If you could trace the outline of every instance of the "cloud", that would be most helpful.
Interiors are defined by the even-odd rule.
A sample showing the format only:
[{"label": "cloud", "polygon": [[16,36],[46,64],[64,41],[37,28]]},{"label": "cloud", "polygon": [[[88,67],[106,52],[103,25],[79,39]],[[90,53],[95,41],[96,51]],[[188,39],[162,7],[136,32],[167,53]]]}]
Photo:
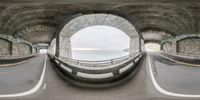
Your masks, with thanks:
[{"label": "cloud", "polygon": [[130,40],[129,36],[125,35],[127,34],[118,29],[113,27],[107,26],[92,26],[83,29],[79,31],[71,37],[72,50],[74,48],[84,49],[101,50],[122,50],[128,48],[129,48],[129,44]]}]

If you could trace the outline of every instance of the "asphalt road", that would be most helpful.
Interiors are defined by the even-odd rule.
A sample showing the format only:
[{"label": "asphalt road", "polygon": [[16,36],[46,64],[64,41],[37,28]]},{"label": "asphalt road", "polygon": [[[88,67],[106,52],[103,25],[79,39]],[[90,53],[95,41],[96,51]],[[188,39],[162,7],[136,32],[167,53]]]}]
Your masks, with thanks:
[{"label": "asphalt road", "polygon": [[[166,90],[181,93],[188,94],[186,93],[195,94],[200,94],[199,88],[200,82],[198,78],[200,68],[197,67],[185,66],[166,59],[156,54],[152,53],[150,55],[150,66],[149,64],[149,60],[147,55],[141,62],[138,67],[139,67],[138,71],[135,75],[131,75],[130,80],[119,86],[103,89],[94,89],[82,88],[74,86],[65,81],[55,70],[55,64],[51,63],[49,59],[46,60],[46,67],[42,65],[44,65],[44,59],[46,55],[40,55],[39,57],[35,58],[31,61],[24,64],[13,67],[13,69],[17,70],[22,73],[28,73],[26,74],[16,75],[17,77],[12,77],[8,79],[13,80],[14,78],[22,83],[29,83],[25,81],[20,81],[24,78],[17,79],[21,76],[21,77],[25,76],[27,81],[30,80],[35,80],[32,84],[25,87],[18,85],[23,89],[15,91],[8,90],[3,85],[0,94],[5,94],[10,92],[15,93],[21,92],[31,88],[36,84],[41,77],[42,71],[44,67],[46,68],[44,78],[40,87],[37,91],[31,94],[24,96],[5,98],[0,98],[0,100],[8,100],[6,99],[13,100],[178,100],[176,99],[185,100],[195,100],[193,99],[199,100],[200,98],[192,97],[182,97],[170,96],[159,91],[156,87],[152,80],[151,71],[155,78],[157,83]],[[8,80],[7,78],[1,78],[1,74],[5,72],[2,70],[0,73],[1,81]],[[4,70],[12,69],[6,67]],[[39,62],[41,64],[35,64]],[[17,88],[14,85],[13,88]],[[20,68],[25,70],[20,70]],[[0,86],[1,88],[1,83]]]},{"label": "asphalt road", "polygon": [[[196,67],[195,65],[200,62],[198,60],[194,60],[190,62],[188,61],[191,64],[194,62],[196,64],[192,65],[187,65],[178,62],[184,61],[186,61],[176,57],[176,58],[169,56],[168,56],[170,59],[167,59],[165,55],[165,57],[161,56],[163,54],[153,53],[155,54],[150,54],[152,69],[154,73],[155,78],[159,85],[165,89],[171,92],[185,94],[193,94],[197,95],[200,94],[200,77],[199,79],[200,73],[200,67]],[[172,57],[173,59],[179,61],[177,62],[170,60]]]},{"label": "asphalt road", "polygon": [[7,94],[11,94],[23,92],[28,90],[32,88],[37,84],[39,79],[41,75],[42,67],[43,69],[44,58],[45,56],[43,55],[41,55],[34,58],[31,58],[29,62],[23,63],[19,65],[14,66],[0,67],[0,95]]}]

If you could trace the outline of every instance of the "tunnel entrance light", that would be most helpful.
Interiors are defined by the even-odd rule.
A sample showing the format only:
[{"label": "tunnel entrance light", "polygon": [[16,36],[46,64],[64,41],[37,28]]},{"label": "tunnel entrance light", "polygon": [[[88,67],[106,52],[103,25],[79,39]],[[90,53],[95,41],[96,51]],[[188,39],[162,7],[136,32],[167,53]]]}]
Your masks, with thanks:
[{"label": "tunnel entrance light", "polygon": [[148,51],[157,52],[155,51],[160,51],[160,47],[161,45],[157,43],[146,43],[145,46],[145,50]]}]

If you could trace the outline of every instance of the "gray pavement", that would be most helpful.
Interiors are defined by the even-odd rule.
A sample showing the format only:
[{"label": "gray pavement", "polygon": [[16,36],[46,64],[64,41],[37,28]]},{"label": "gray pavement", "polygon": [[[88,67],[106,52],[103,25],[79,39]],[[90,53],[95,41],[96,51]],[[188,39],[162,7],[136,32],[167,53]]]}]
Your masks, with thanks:
[{"label": "gray pavement", "polygon": [[34,58],[30,59],[30,61],[23,63],[19,65],[7,67],[0,67],[0,95],[5,94],[11,94],[23,92],[33,88],[37,83],[41,75],[42,67],[43,69],[44,59],[44,55],[41,55]]},{"label": "gray pavement", "polygon": [[[55,64],[51,63],[49,59],[47,59],[46,71],[43,83],[39,90],[34,93],[30,95],[20,97],[12,98],[0,98],[0,100],[8,100],[6,99],[13,100],[66,100],[195,100],[193,99],[199,100],[199,98],[192,98],[174,97],[168,96],[159,92],[154,86],[151,79],[147,55],[141,62],[138,67],[139,67],[138,71],[135,75],[131,75],[131,79],[124,84],[115,87],[102,89],[96,89],[80,88],[72,85],[65,81],[55,70]],[[177,80],[177,78],[181,78],[181,75],[171,74],[174,72],[169,69],[173,67],[171,65],[174,63],[166,60],[167,59],[162,59],[158,56],[154,54],[151,54],[151,58],[153,63],[155,64],[151,64],[156,66],[157,70],[157,74],[156,79],[161,86],[167,89],[178,92],[182,91],[180,88],[181,85],[174,85],[176,82],[175,83],[167,78],[165,78],[169,76],[162,76],[165,75],[171,75],[168,77],[174,78],[172,79]],[[195,72],[194,76],[200,70],[196,70],[194,69],[190,70],[191,68],[185,66],[185,71],[186,70],[195,71]],[[193,86],[189,83],[183,83],[183,85],[190,85],[184,89],[183,87],[183,92],[185,92],[185,89],[189,89]],[[175,64],[172,70],[184,70],[184,69],[178,67],[177,68]],[[43,61],[45,55],[41,55],[38,59],[41,59],[39,61]],[[197,88],[194,92],[192,88],[190,92],[192,92],[199,93],[198,88]],[[41,76],[41,70],[40,73],[36,73]],[[169,67],[168,65],[164,63],[169,63]],[[195,79],[196,81],[197,83],[197,79]],[[168,73],[166,72],[171,71]],[[167,84],[164,83],[169,83]]]},{"label": "gray pavement", "polygon": [[[150,54],[152,67],[156,80],[160,86],[166,90],[170,91],[171,92],[185,94],[190,94],[199,95],[200,93],[200,77],[199,79],[200,73],[200,67],[186,65],[175,62],[165,58],[159,55],[154,53],[155,54]],[[181,61],[183,59],[180,59],[176,58],[175,60]],[[168,57],[170,57],[169,55]]]}]

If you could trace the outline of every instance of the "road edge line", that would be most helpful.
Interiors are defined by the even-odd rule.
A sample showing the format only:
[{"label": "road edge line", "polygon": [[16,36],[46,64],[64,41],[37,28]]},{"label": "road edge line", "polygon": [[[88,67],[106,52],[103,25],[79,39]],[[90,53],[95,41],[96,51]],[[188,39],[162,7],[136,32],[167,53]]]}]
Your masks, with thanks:
[{"label": "road edge line", "polygon": [[149,51],[148,53],[148,61],[150,73],[151,79],[154,86],[157,90],[163,94],[170,96],[178,97],[182,97],[195,98],[199,98],[200,96],[200,95],[185,94],[181,94],[168,91],[159,86],[155,79],[154,75],[153,74],[152,68],[150,60]]},{"label": "road edge line", "polygon": [[46,68],[47,56],[47,54],[45,58],[45,59],[42,73],[40,79],[36,85],[31,89],[27,91],[19,93],[13,94],[6,94],[0,95],[0,98],[13,97],[19,97],[29,95],[35,93],[38,89],[39,91],[39,89],[41,86],[43,82]]}]

